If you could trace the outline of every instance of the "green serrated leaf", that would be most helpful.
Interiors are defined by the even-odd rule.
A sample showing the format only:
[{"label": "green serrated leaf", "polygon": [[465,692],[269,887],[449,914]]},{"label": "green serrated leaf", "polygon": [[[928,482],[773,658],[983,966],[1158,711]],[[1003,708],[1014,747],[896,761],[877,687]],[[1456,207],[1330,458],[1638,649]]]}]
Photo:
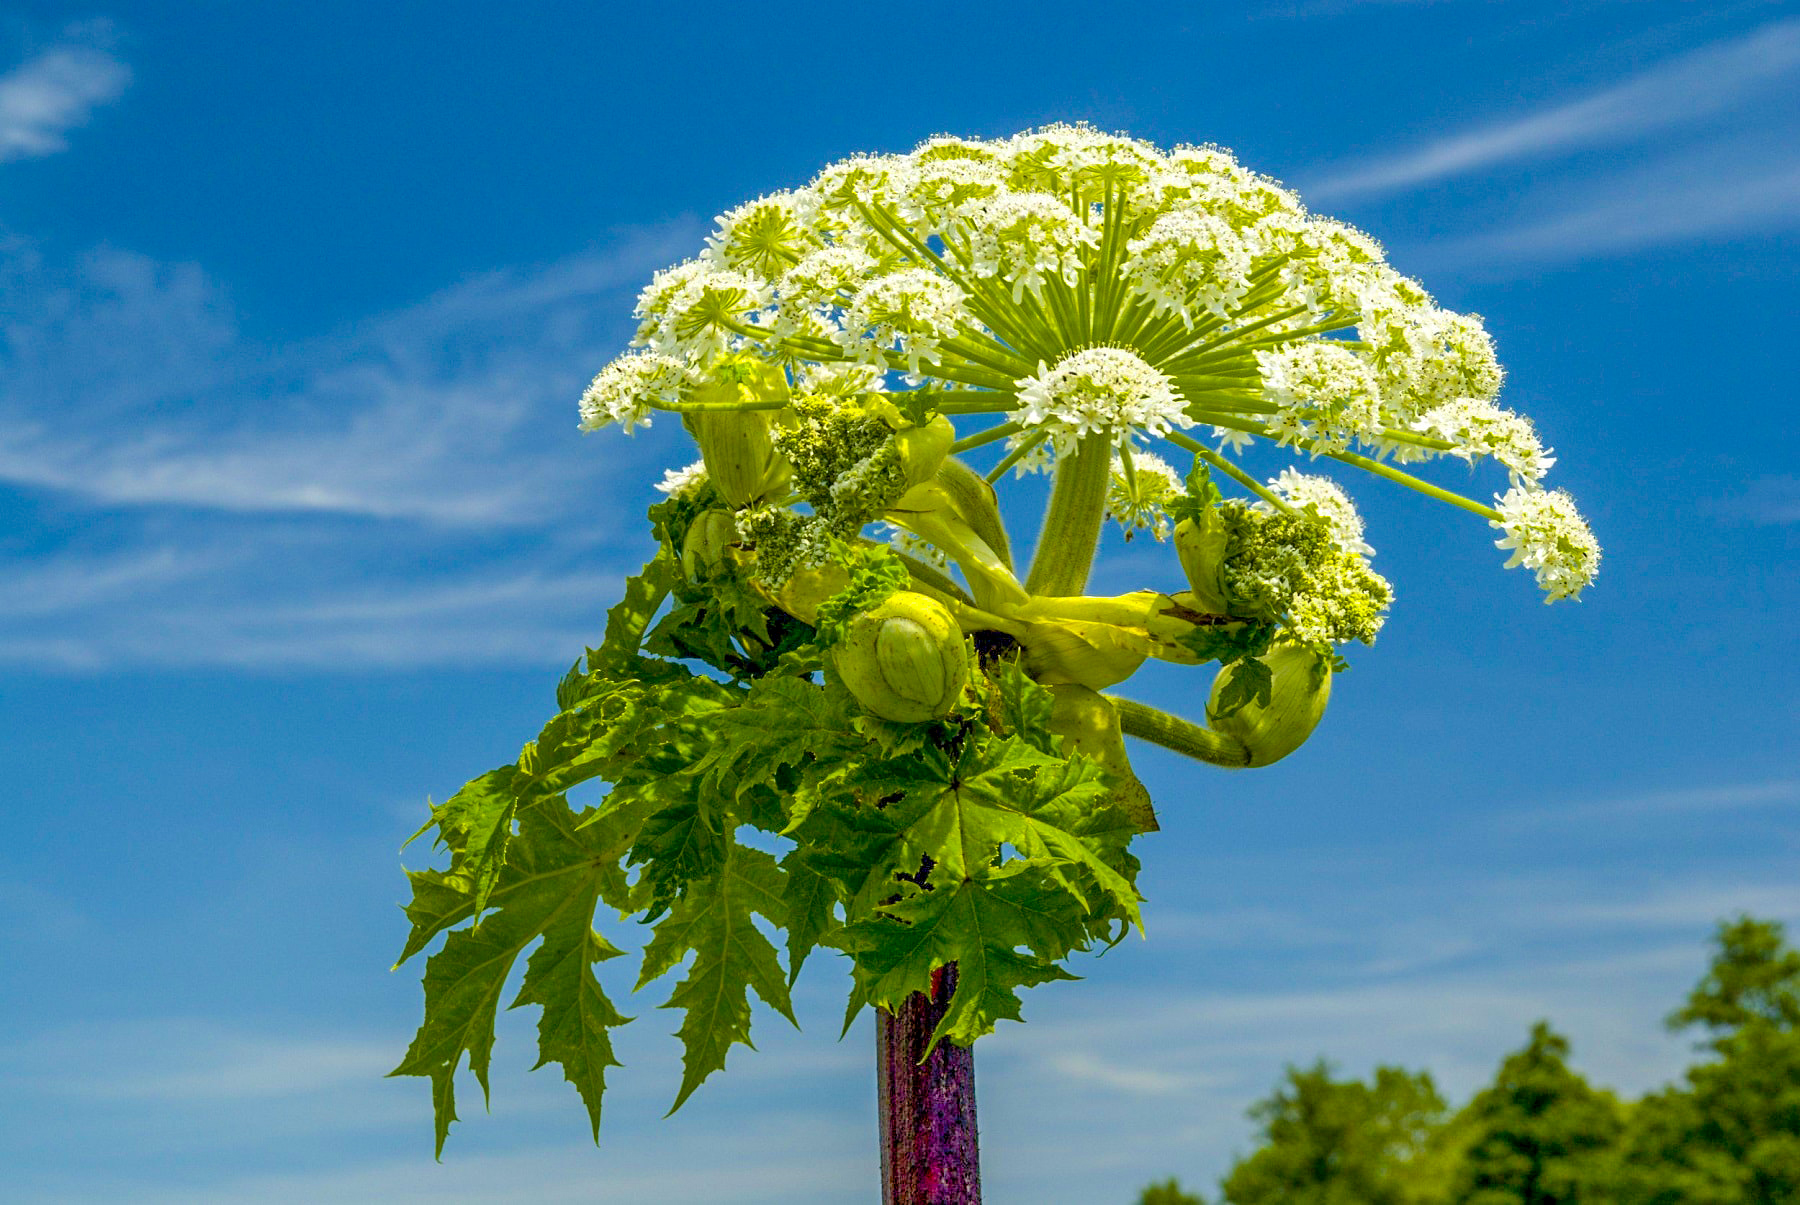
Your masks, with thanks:
[{"label": "green serrated leaf", "polygon": [[785,876],[784,901],[789,986],[795,982],[808,955],[839,926],[835,913],[837,894],[831,881],[808,863],[798,847],[783,858],[780,865]]},{"label": "green serrated leaf", "polygon": [[845,758],[857,751],[847,739],[849,718],[842,702],[832,700],[820,686],[794,677],[771,677],[756,680],[737,706],[711,716],[712,746],[693,767],[703,778],[703,790],[736,800],[755,787],[776,787],[782,773],[816,759]]},{"label": "green serrated leaf", "polygon": [[[808,865],[840,883],[848,903],[843,945],[854,956],[861,999],[889,1008],[928,986],[931,968],[950,962],[969,964],[970,986],[943,1034],[962,1042],[991,1029],[996,1019],[1018,1016],[1017,989],[1068,975],[1056,962],[1123,924],[1140,923],[1135,861],[1124,851],[1130,828],[1111,805],[1102,770],[1087,759],[1052,757],[1019,737],[998,737],[973,729],[955,761],[927,767],[913,762],[877,763],[845,777],[852,803],[835,800],[816,809],[806,828]],[[855,802],[881,791],[876,809]]]},{"label": "green serrated leaf", "polygon": [[445,879],[449,884],[469,890],[477,913],[485,907],[502,874],[519,804],[519,789],[523,776],[517,766],[508,765],[483,775],[468,783],[432,813],[440,843],[449,849],[453,858]]},{"label": "green serrated leaf", "polygon": [[540,1057],[533,1070],[554,1062],[562,1066],[565,1079],[576,1088],[589,1115],[594,1139],[597,1145],[606,1068],[621,1065],[612,1048],[610,1030],[631,1020],[617,1011],[600,986],[591,968],[599,961],[620,956],[623,952],[606,941],[583,917],[592,915],[593,901],[584,909],[571,907],[557,923],[545,929],[543,942],[529,959],[521,987],[510,1008],[534,1003],[542,1007],[538,1028]]},{"label": "green serrated leaf", "polygon": [[1021,658],[1014,656],[998,662],[990,671],[999,699],[999,716],[1004,732],[1021,737],[1041,752],[1056,753],[1056,736],[1049,728],[1054,709],[1054,698],[1050,691],[1030,677],[1023,667]]},{"label": "green serrated leaf", "polygon": [[628,856],[627,865],[645,865],[640,882],[649,886],[651,916],[659,915],[694,881],[716,875],[726,854],[726,838],[698,803],[688,800],[656,812],[645,820]]},{"label": "green serrated leaf", "polygon": [[[441,1152],[455,1114],[454,1077],[465,1055],[486,1099],[496,1011],[507,976],[521,953],[542,937],[550,950],[534,976],[527,970],[531,996],[552,1017],[544,1061],[557,1061],[595,1111],[604,1085],[597,1076],[604,1068],[589,1033],[585,1050],[571,1046],[566,1035],[570,1008],[585,1027],[612,1015],[589,968],[605,952],[589,944],[576,955],[577,968],[562,963],[578,934],[589,932],[596,900],[622,895],[623,881],[616,863],[625,841],[623,824],[580,827],[565,802],[561,807],[538,807],[524,814],[490,899],[491,910],[477,927],[450,931],[441,950],[426,963],[424,1019],[401,1064],[390,1074],[428,1076],[433,1086],[437,1154]],[[415,900],[408,910],[415,926],[403,958],[418,951],[448,925],[475,911],[475,893],[429,871],[414,874]],[[465,902],[455,905],[450,892],[460,892]]]},{"label": "green serrated leaf", "polygon": [[1017,952],[1055,911],[1041,910],[1027,922],[1024,910],[984,884],[966,881],[955,886],[919,893],[887,909],[887,915],[851,927],[845,938],[855,953],[858,979],[866,1001],[893,1010],[915,992],[930,991],[931,971],[953,961],[958,967],[958,984],[926,1053],[945,1037],[963,1046],[992,1031],[999,1019],[1021,1020],[1018,990],[1054,980],[1078,978],[1058,965],[1055,958],[1083,945],[1085,936],[1079,924],[1063,920],[1054,958]]},{"label": "green serrated leaf", "polygon": [[1222,667],[1246,658],[1259,657],[1267,653],[1278,630],[1277,625],[1263,622],[1236,622],[1227,624],[1194,627],[1182,635],[1179,642],[1195,654],[1202,664],[1216,659]]},{"label": "green serrated leaf", "polygon": [[857,615],[879,605],[894,594],[911,586],[911,578],[905,564],[891,548],[877,544],[854,544],[833,538],[829,545],[829,555],[832,563],[848,571],[849,581],[845,587],[819,604],[815,639],[819,647],[828,648],[841,641],[850,622]]},{"label": "green serrated leaf", "polygon": [[644,953],[638,988],[668,971],[691,951],[695,961],[662,1007],[684,1009],[685,1015],[677,1034],[684,1046],[684,1077],[670,1113],[674,1113],[712,1072],[723,1069],[730,1046],[741,1043],[754,1049],[749,1036],[751,991],[795,1025],[788,986],[775,948],[753,923],[752,914],[759,914],[778,926],[786,921],[783,874],[772,855],[731,841],[716,875],[695,882],[660,923]]},{"label": "green serrated leaf", "polygon": [[600,650],[590,650],[588,665],[590,672],[627,669],[639,660],[639,651],[650,622],[675,584],[682,579],[677,556],[666,546],[635,575],[626,580],[624,597],[608,611],[604,638]]},{"label": "green serrated leaf", "polygon": [[1191,520],[1199,522],[1206,511],[1220,504],[1223,496],[1212,479],[1210,467],[1197,456],[1190,471],[1185,480],[1185,494],[1168,502],[1165,508],[1173,521]]}]

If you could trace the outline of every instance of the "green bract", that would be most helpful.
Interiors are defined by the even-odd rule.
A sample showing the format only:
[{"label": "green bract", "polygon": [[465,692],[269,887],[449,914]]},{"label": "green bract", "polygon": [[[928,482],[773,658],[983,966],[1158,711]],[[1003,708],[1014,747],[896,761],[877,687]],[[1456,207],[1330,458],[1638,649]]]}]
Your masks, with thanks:
[{"label": "green bract", "polygon": [[863,706],[881,718],[901,722],[921,722],[940,718],[951,712],[969,679],[963,635],[944,605],[924,595],[902,590],[849,623],[845,638],[835,651],[832,662],[844,684]]},{"label": "green bract", "polygon": [[731,513],[724,510],[708,510],[697,516],[689,526],[683,538],[681,560],[683,571],[689,578],[697,581],[716,571],[724,561],[726,550],[737,542],[738,534],[736,524]]},{"label": "green bract", "polygon": [[1208,700],[1208,720],[1214,728],[1243,742],[1250,752],[1249,766],[1265,766],[1288,756],[1302,745],[1321,721],[1330,697],[1332,674],[1329,661],[1315,650],[1289,644],[1279,644],[1263,659],[1269,670],[1268,698],[1263,701],[1250,701],[1232,710],[1222,705],[1233,679],[1246,672],[1241,666],[1229,666],[1221,670]]},{"label": "green bract", "polygon": [[775,410],[759,408],[734,409],[738,406],[758,407],[786,393],[786,380],[779,371],[754,361],[733,360],[715,367],[716,379],[691,394],[691,408],[683,413],[684,421],[700,449],[709,479],[731,506],[741,507],[784,494],[793,471],[776,449],[773,429]]},{"label": "green bract", "polygon": [[[820,947],[850,961],[851,1009],[899,1006],[950,962],[960,971],[938,1038],[966,1044],[1020,1013],[1019,989],[1069,977],[1068,958],[1139,923],[1132,840],[1158,824],[1123,743],[1130,736],[1220,766],[1265,765],[1298,749],[1323,714],[1340,645],[1374,641],[1391,600],[1355,506],[1337,482],[1293,467],[1259,480],[1238,463],[1245,449],[1368,473],[1479,515],[1552,599],[1578,597],[1596,572],[1600,552],[1568,495],[1542,485],[1553,460],[1529,420],[1498,405],[1502,374],[1479,318],[1443,310],[1363,233],[1307,211],[1294,194],[1211,147],[1163,148],[1081,126],[1055,126],[993,141],[935,138],[909,153],[858,156],[827,166],[812,182],[731,208],[694,257],[655,274],[638,298],[634,346],[602,368],[580,400],[582,428],[637,428],[674,413],[698,443],[702,463],[669,473],[649,517],[660,551],[627,585],[601,640],[558,686],[556,715],[518,757],[435,807],[426,828],[450,854],[447,869],[414,872],[407,957],[444,940],[425,967],[426,1019],[399,1072],[431,1077],[442,1145],[463,1060],[485,1087],[495,1012],[512,967],[525,960],[518,1002],[541,1005],[540,1056],[561,1066],[597,1123],[617,1013],[592,969],[620,953],[590,927],[599,905],[652,925],[637,985],[674,973],[685,1058],[677,1105],[749,1035],[752,996],[790,1018],[789,985]],[[1101,690],[1125,683],[1151,658],[1216,674],[1205,715],[1187,719]],[[1089,582],[1107,518],[1174,549],[1134,563],[1137,590],[1090,597]],[[1495,465],[1507,488],[1491,507],[1413,475],[1441,458]],[[1035,471],[1051,475],[1047,501],[1016,560],[1005,483]]]}]

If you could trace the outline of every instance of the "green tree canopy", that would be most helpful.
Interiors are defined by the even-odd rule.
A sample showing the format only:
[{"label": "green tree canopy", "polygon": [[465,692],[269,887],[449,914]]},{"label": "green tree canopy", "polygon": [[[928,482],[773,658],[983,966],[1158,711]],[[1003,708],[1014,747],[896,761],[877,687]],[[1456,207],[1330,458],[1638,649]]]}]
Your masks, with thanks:
[{"label": "green tree canopy", "polygon": [[1391,1067],[1378,1067],[1371,1082],[1335,1079],[1328,1064],[1322,1061],[1307,1069],[1288,1067],[1285,1080],[1270,1097],[1252,1107],[1249,1115],[1262,1125],[1263,1147],[1234,1166],[1220,1187],[1227,1205],[1412,1205],[1432,1199],[1424,1193],[1435,1148],[1432,1141],[1448,1111],[1430,1076]]},{"label": "green tree canopy", "polygon": [[1148,1185],[1140,1192],[1138,1205],[1206,1205],[1205,1199],[1198,1194],[1185,1191],[1177,1178],[1171,1176],[1168,1180]]},{"label": "green tree canopy", "polygon": [[1671,1014],[1667,1022],[1674,1030],[1697,1025],[1711,1029],[1722,1045],[1747,1027],[1758,1024],[1789,1031],[1800,1028],[1800,952],[1788,946],[1782,924],[1742,915],[1719,925],[1714,940],[1718,949],[1707,975],[1691,993],[1685,1005]]},{"label": "green tree canopy", "polygon": [[1800,953],[1788,946],[1781,924],[1743,916],[1721,924],[1715,935],[1716,952],[1707,974],[1669,1020],[1671,1028],[1706,1027],[1715,1058],[1688,1069],[1685,1083],[1648,1096],[1635,1109],[1618,1157],[1617,1196],[1622,1205],[1775,1205],[1800,1200]]},{"label": "green tree canopy", "polygon": [[1567,1065],[1569,1042],[1540,1020],[1533,1028],[1527,1046],[1504,1059],[1494,1083],[1471,1101],[1462,1114],[1472,1138],[1451,1198],[1455,1205],[1587,1205],[1605,1200],[1605,1156],[1624,1126],[1621,1108],[1611,1093],[1595,1089]]}]

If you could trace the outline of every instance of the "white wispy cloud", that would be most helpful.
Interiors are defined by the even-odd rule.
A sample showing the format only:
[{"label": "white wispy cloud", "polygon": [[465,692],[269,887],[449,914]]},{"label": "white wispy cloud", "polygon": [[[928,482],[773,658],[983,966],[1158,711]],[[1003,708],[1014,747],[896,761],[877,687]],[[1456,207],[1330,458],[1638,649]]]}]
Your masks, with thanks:
[{"label": "white wispy cloud", "polygon": [[96,109],[119,98],[130,81],[131,73],[127,65],[104,51],[90,47],[68,46],[48,50],[0,76],[0,162],[49,155],[68,149],[67,133],[86,124]]},{"label": "white wispy cloud", "polygon": [[1788,90],[1800,65],[1800,19],[1769,24],[1741,38],[1697,50],[1585,98],[1443,138],[1413,150],[1347,167],[1306,186],[1306,196],[1327,201],[1398,191],[1510,163],[1638,139],[1669,128],[1701,123],[1771,90]]},{"label": "white wispy cloud", "polygon": [[1800,523],[1800,476],[1774,475],[1756,479],[1738,496],[1714,503],[1714,509],[1749,522],[1768,525],[1783,525]]},{"label": "white wispy cloud", "polygon": [[1779,779],[1755,782],[1713,785],[1646,792],[1607,799],[1574,802],[1559,806],[1512,812],[1496,818],[1496,826],[1510,830],[1522,830],[1554,825],[1582,825],[1605,821],[1644,820],[1656,818],[1784,807],[1800,804],[1800,779]]},{"label": "white wispy cloud", "polygon": [[66,274],[17,265],[0,292],[19,312],[44,318],[14,324],[0,336],[14,369],[0,390],[0,482],[65,493],[102,507],[171,506],[229,511],[304,512],[481,524],[541,521],[561,512],[575,494],[574,401],[581,379],[611,354],[630,290],[692,233],[682,226],[625,235],[611,250],[577,255],[539,270],[486,274],[395,313],[369,318],[349,336],[320,338],[274,352],[240,343],[221,291],[191,267],[164,268],[127,253],[95,253]]},{"label": "white wispy cloud", "polygon": [[[92,553],[6,567],[0,591],[0,663],[79,671],[129,665],[368,671],[434,663],[565,665],[594,640],[623,575],[617,570],[485,562],[413,573],[378,568],[317,540],[280,541],[271,536],[260,542],[225,543],[198,549],[131,549],[112,557]],[[546,561],[568,562],[569,553],[539,549]]]},{"label": "white wispy cloud", "polygon": [[1052,1053],[1047,1064],[1062,1077],[1080,1084],[1093,1085],[1132,1096],[1166,1096],[1179,1093],[1190,1086],[1188,1078],[1156,1068],[1132,1065],[1129,1061],[1100,1057],[1089,1050],[1065,1050]]},{"label": "white wispy cloud", "polygon": [[0,564],[0,662],[75,671],[122,665],[372,669],[438,662],[567,664],[592,637],[640,532],[619,522],[661,470],[662,449],[681,433],[665,424],[628,443],[613,436],[579,437],[574,400],[587,375],[619,349],[635,287],[697,238],[692,222],[618,234],[609,246],[536,267],[481,274],[409,306],[286,346],[260,346],[241,335],[227,292],[196,266],[158,263],[128,252],[102,249],[60,266],[20,239],[0,246],[0,307],[17,316],[0,328],[0,487],[50,496],[58,513],[82,515]]},{"label": "white wispy cloud", "polygon": [[1708,148],[1702,153],[1669,157],[1651,166],[1579,191],[1545,217],[1509,224],[1481,234],[1450,239],[1422,251],[1419,257],[1440,268],[1496,264],[1505,272],[1540,262],[1576,260],[1691,239],[1737,235],[1760,229],[1784,228],[1800,221],[1800,158],[1791,151],[1766,152],[1759,144]]}]

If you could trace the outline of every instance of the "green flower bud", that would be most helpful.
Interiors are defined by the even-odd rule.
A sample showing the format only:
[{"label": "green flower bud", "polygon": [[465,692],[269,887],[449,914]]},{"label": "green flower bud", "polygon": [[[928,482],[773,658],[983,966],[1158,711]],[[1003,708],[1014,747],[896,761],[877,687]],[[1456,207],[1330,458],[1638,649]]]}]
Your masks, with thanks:
[{"label": "green flower bud", "polygon": [[1093,690],[1073,683],[1048,686],[1053,698],[1053,711],[1048,727],[1050,731],[1066,738],[1068,747],[1096,762],[1113,779],[1113,801],[1129,816],[1140,831],[1151,832],[1159,829],[1148,791],[1136,777],[1126,753],[1119,717],[1111,703]]},{"label": "green flower bud", "polygon": [[772,434],[779,410],[732,410],[728,406],[787,396],[786,378],[778,367],[755,361],[736,361],[721,368],[716,379],[685,397],[688,402],[722,408],[684,412],[682,420],[700,448],[709,479],[732,507],[740,508],[787,493],[792,468],[774,445]]},{"label": "green flower bud", "polygon": [[848,689],[869,712],[882,718],[900,722],[919,722],[941,718],[952,709],[967,683],[968,667],[963,635],[947,609],[935,599],[910,591],[900,591],[852,621],[833,658],[838,674]]},{"label": "green flower bud", "polygon": [[1232,613],[1223,580],[1223,570],[1231,535],[1218,508],[1208,507],[1198,520],[1184,519],[1175,526],[1174,539],[1177,555],[1191,586],[1197,609],[1206,613],[1223,615]]},{"label": "green flower bud", "polygon": [[716,509],[706,511],[695,518],[684,535],[681,553],[681,562],[684,573],[691,580],[697,581],[709,576],[716,571],[724,559],[726,549],[737,543],[739,534],[731,511]]},{"label": "green flower bud", "polygon": [[1333,674],[1328,659],[1311,648],[1280,643],[1261,659],[1271,670],[1272,684],[1269,705],[1263,706],[1253,700],[1229,715],[1216,714],[1222,691],[1240,669],[1237,663],[1223,669],[1215,680],[1207,710],[1209,724],[1214,730],[1241,740],[1250,752],[1249,766],[1266,766],[1292,753],[1306,741],[1324,714],[1329,698]]}]

